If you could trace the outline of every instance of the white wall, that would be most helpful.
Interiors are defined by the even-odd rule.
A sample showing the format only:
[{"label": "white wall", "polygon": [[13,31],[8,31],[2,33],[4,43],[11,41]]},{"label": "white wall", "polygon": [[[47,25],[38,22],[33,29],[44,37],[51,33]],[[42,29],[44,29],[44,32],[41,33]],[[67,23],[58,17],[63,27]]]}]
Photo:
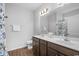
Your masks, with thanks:
[{"label": "white wall", "polygon": [[[6,48],[8,51],[16,49],[21,48],[26,46],[26,41],[31,39],[34,31],[33,30],[33,13],[30,11],[29,11],[26,9],[17,5],[13,4],[6,4],[6,11],[5,12],[8,17],[9,18],[5,19],[6,24],[5,22],[6,30],[6,42],[7,40],[6,45],[7,43]],[[21,31],[19,32],[13,32],[12,29],[12,25],[20,25],[21,27]]]},{"label": "white wall", "polygon": [[[35,36],[36,34],[40,34],[41,30],[42,30],[42,26],[41,25],[45,25],[47,28],[48,30],[48,20],[50,19],[47,19],[47,15],[49,15],[51,11],[55,10],[56,6],[56,4],[54,3],[47,3],[42,5],[36,10],[35,11],[35,18],[34,16],[35,20],[34,18],[35,25],[34,23],[35,32],[34,30],[35,34],[34,32]],[[49,9],[49,13],[45,16],[43,16],[41,17],[39,13],[42,9],[45,9],[43,8],[48,8]],[[43,24],[41,24],[41,23],[42,23]]]},{"label": "white wall", "polygon": [[40,34],[40,18],[39,11],[37,10],[35,11],[34,12],[34,35]]},{"label": "white wall", "polygon": [[51,15],[49,15],[48,20],[48,31],[54,33],[56,33],[56,14],[54,13]]},{"label": "white wall", "polygon": [[48,32],[48,20],[47,16],[41,16],[40,19],[40,26],[41,34],[49,33]]},{"label": "white wall", "polygon": [[35,35],[39,34],[43,34],[44,32],[43,31],[43,27],[44,25],[47,29],[48,27],[48,21],[46,17],[47,16],[40,16],[40,12],[41,6],[40,8],[36,10],[34,14],[35,14],[35,15],[34,19],[35,17],[34,22],[34,31],[35,29],[34,33]]}]

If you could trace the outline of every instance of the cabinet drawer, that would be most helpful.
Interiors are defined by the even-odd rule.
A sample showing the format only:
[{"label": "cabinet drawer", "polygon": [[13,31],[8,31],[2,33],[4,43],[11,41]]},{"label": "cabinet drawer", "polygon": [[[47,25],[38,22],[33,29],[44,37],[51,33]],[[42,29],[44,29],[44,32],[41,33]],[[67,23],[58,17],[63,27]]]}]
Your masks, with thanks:
[{"label": "cabinet drawer", "polygon": [[40,44],[42,44],[46,45],[46,41],[41,39],[40,42]]},{"label": "cabinet drawer", "polygon": [[33,46],[33,55],[35,56],[39,56],[39,46]]},{"label": "cabinet drawer", "polygon": [[75,55],[79,55],[79,53],[76,51],[62,46],[52,43],[48,42],[48,47],[49,47],[56,50],[61,53],[65,55],[71,56]]}]

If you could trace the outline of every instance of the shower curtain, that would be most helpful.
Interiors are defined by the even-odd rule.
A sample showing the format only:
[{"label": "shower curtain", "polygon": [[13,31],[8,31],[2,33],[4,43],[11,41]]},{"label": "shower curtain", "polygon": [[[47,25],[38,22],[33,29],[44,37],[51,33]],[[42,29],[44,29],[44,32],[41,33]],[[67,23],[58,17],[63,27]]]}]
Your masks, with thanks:
[{"label": "shower curtain", "polygon": [[6,43],[5,45],[6,41],[6,37],[5,28],[4,16],[5,12],[5,4],[4,3],[0,3],[0,56],[6,56],[7,54],[5,47]]}]

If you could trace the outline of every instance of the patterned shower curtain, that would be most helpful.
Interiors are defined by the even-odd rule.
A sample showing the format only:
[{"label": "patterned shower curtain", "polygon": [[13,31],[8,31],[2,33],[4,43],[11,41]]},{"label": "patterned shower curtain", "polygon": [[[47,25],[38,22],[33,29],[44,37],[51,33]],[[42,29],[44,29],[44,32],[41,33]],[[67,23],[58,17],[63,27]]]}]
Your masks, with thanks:
[{"label": "patterned shower curtain", "polygon": [[6,56],[7,54],[5,47],[6,43],[5,45],[6,41],[6,36],[5,33],[6,35],[5,30],[5,25],[4,18],[5,8],[5,4],[1,3],[0,4],[0,56]]}]

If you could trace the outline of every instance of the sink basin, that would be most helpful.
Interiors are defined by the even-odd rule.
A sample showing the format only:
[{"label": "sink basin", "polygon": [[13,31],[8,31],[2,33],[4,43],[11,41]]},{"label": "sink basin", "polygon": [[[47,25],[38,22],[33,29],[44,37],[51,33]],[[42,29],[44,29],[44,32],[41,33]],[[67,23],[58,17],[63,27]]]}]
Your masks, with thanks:
[{"label": "sink basin", "polygon": [[53,36],[53,39],[56,40],[64,41],[68,41],[66,37],[58,36]]},{"label": "sink basin", "polygon": [[76,38],[72,38],[62,37],[55,37],[52,39],[59,41],[61,41],[67,43],[75,44],[79,44],[79,40],[72,40]]},{"label": "sink basin", "polygon": [[79,41],[74,41],[72,40],[68,42],[71,42],[69,43],[75,44],[79,44]]},{"label": "sink basin", "polygon": [[71,38],[73,37],[68,37],[69,42],[73,44],[79,44],[79,38],[73,38],[75,37]]}]

